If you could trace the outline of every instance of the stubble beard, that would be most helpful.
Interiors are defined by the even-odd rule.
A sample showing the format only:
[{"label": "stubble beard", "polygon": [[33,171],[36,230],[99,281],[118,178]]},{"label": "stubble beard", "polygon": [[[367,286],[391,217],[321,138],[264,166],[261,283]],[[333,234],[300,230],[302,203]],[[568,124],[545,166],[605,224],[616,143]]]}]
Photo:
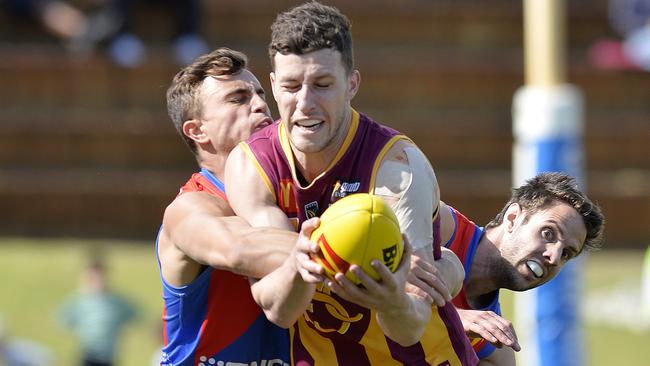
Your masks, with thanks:
[{"label": "stubble beard", "polygon": [[504,288],[514,291],[524,291],[529,289],[530,287],[519,272],[517,266],[521,256],[518,250],[511,250],[515,248],[519,248],[520,245],[517,240],[517,235],[512,240],[511,238],[501,253],[501,257],[494,264],[492,268],[495,274],[496,281],[500,288]]}]

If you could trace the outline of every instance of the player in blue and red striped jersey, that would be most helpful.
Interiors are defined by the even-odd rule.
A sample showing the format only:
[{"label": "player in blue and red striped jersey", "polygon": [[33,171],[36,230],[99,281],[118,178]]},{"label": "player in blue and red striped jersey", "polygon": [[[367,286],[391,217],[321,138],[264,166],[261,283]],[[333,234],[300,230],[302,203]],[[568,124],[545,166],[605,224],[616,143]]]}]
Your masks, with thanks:
[{"label": "player in blue and red striped jersey", "polygon": [[[201,168],[200,172],[193,174],[166,210],[157,242],[157,254],[163,288],[164,310],[164,341],[161,365],[218,365],[235,363],[239,365],[286,365],[290,364],[288,331],[269,321],[268,317],[276,323],[288,327],[303,310],[310,297],[279,309],[263,309],[256,303],[277,295],[275,289],[267,285],[276,276],[296,282],[296,287],[308,286],[309,278],[296,258],[307,253],[315,245],[307,239],[317,222],[308,222],[300,234],[269,228],[254,229],[234,215],[227,202],[223,185],[224,163],[232,147],[255,131],[272,123],[262,88],[256,78],[246,67],[246,57],[238,52],[222,48],[199,58],[176,75],[167,93],[168,111],[174,124],[194,154]],[[263,278],[251,286],[247,277]]]},{"label": "player in blue and red striped jersey", "polygon": [[512,196],[500,213],[483,228],[477,225],[451,206],[441,204],[441,235],[444,245],[454,251],[463,264],[466,274],[461,291],[452,301],[458,309],[466,332],[470,337],[482,365],[515,365],[513,349],[519,350],[517,338],[511,323],[502,317],[499,302],[499,289],[503,288],[515,291],[523,291],[542,285],[556,276],[567,261],[576,257],[585,250],[591,250],[600,246],[602,237],[604,219],[598,206],[579,190],[573,178],[563,173],[541,173],[513,191]]}]

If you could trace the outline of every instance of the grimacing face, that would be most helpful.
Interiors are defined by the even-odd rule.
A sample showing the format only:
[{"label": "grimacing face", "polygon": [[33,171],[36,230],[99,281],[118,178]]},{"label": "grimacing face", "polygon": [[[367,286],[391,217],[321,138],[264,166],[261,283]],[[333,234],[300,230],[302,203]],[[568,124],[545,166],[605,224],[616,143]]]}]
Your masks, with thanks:
[{"label": "grimacing face", "polygon": [[342,62],[340,52],[330,49],[321,49],[316,51],[301,55],[291,54],[285,55],[278,53],[274,56],[275,69],[270,75],[273,92],[281,118],[285,122],[285,127],[293,148],[305,154],[336,151],[345,137],[351,119],[350,102],[358,90],[360,76],[357,70],[348,75]]},{"label": "grimacing face", "polygon": [[[504,221],[508,229],[500,246],[501,255],[507,264],[509,281],[503,287],[516,291],[522,291],[536,287],[554,278],[568,261],[576,257],[580,252],[586,239],[586,228],[581,216],[572,206],[560,201],[554,202],[532,214],[528,214],[520,210],[518,205],[511,206],[506,213]],[[519,213],[512,222],[507,222],[513,216],[507,216],[511,208],[515,211],[519,209]]]},{"label": "grimacing face", "polygon": [[245,140],[255,131],[269,125],[273,122],[266,101],[264,91],[256,77],[249,71],[245,69],[234,75],[211,76],[205,79],[201,85],[200,96],[202,103],[202,131],[210,140],[215,149],[229,152],[241,141]]}]

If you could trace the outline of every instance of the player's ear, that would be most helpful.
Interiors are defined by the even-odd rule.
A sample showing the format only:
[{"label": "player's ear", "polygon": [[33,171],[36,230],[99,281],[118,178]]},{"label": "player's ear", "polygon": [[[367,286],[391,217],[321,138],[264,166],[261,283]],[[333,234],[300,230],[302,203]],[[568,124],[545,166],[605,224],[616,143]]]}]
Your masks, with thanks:
[{"label": "player's ear", "polygon": [[184,122],[182,126],[182,130],[184,135],[198,143],[204,143],[208,141],[208,137],[204,130],[201,120],[197,119],[192,119]]},{"label": "player's ear", "polygon": [[348,78],[348,97],[350,100],[355,96],[359,89],[361,80],[360,72],[357,70],[353,70],[350,74]]},{"label": "player's ear", "polygon": [[517,203],[512,203],[507,209],[504,215],[504,224],[506,225],[506,229],[510,232],[514,229],[517,222],[517,218],[519,218],[522,213],[521,206]]},{"label": "player's ear", "polygon": [[277,95],[276,89],[277,89],[275,81],[276,81],[276,76],[274,72],[271,72],[269,76],[270,78],[270,84],[272,89],[273,97],[274,95],[274,99],[277,103],[278,98],[277,97],[278,93]]}]

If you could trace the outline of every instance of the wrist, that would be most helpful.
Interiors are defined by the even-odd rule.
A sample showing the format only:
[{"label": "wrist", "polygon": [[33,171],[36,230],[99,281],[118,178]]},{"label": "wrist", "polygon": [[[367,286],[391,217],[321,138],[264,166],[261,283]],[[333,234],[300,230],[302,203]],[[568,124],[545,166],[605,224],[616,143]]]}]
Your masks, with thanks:
[{"label": "wrist", "polygon": [[393,301],[389,303],[384,303],[382,308],[376,309],[378,314],[382,314],[386,316],[393,317],[399,317],[412,312],[413,304],[412,305],[413,300],[411,296],[404,292],[398,298]]}]

